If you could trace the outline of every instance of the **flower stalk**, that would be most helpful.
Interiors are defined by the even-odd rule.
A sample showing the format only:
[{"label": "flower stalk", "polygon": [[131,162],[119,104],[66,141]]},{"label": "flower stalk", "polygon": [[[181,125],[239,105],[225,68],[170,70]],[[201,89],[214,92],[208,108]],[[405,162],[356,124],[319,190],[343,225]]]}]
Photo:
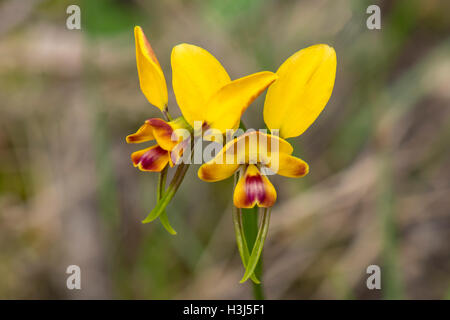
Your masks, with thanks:
[{"label": "flower stalk", "polygon": [[168,188],[155,207],[150,213],[141,223],[147,223],[151,222],[160,216],[170,202],[180,186],[189,167],[189,164],[181,163],[178,167],[172,180]]},{"label": "flower stalk", "polygon": [[[261,210],[257,206],[250,209],[241,209],[243,213],[242,217],[243,221],[242,226],[246,230],[245,235],[251,251],[253,249],[256,239],[258,231],[258,216],[261,214],[257,211]],[[262,282],[258,283],[253,282],[252,287],[253,295],[255,300],[264,300],[264,290]],[[262,281],[263,275],[263,256],[262,253],[254,271],[252,274]]]},{"label": "flower stalk", "polygon": [[243,277],[239,283],[242,283],[248,280],[254,272],[261,256],[265,241],[268,231],[270,219],[271,208],[263,208],[262,216],[261,221],[258,232],[248,263],[246,267],[246,271]]},{"label": "flower stalk", "polygon": [[[164,194],[168,168],[166,166],[162,171],[159,176],[157,188],[157,201],[159,202]],[[167,214],[166,210],[163,210],[159,217],[161,222],[164,227],[170,234],[174,235],[178,234],[177,233],[170,224]]]},{"label": "flower stalk", "polygon": [[[248,261],[250,256],[246,236],[244,229],[242,219],[242,212],[240,208],[233,206],[233,223],[235,232],[236,240],[238,248],[244,268],[246,268]],[[250,277],[254,284],[260,284],[260,282],[257,278],[255,272]],[[235,185],[237,182],[239,177],[239,173],[235,173]]]}]

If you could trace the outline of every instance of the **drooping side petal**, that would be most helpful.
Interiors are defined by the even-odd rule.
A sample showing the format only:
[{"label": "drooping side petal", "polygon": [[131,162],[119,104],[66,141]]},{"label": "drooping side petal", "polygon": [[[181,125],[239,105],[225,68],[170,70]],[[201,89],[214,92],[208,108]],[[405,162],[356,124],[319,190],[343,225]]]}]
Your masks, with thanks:
[{"label": "drooping side petal", "polygon": [[197,46],[186,44],[179,44],[173,48],[171,56],[172,72],[172,81],[174,93],[178,104],[185,119],[192,127],[194,121],[204,121],[204,113],[207,101],[222,87],[231,81],[228,74],[218,60],[207,51]]},{"label": "drooping side petal", "polygon": [[309,171],[309,167],[307,163],[301,159],[285,153],[273,153],[270,157],[270,161],[267,165],[272,171],[279,175],[287,177],[296,178],[305,176]]},{"label": "drooping side petal", "polygon": [[275,203],[277,196],[275,189],[266,176],[261,175],[257,167],[253,165],[249,165],[244,176],[240,178],[236,186],[233,199],[234,201],[234,205],[239,208],[252,208],[256,204],[260,207],[271,207]]},{"label": "drooping side petal", "polygon": [[271,84],[277,79],[276,74],[267,71],[263,71],[241,78],[235,80],[223,87],[211,97],[206,106],[205,121],[210,127],[224,132],[228,129],[236,129],[239,124],[240,118],[250,104]]},{"label": "drooping side petal", "polygon": [[271,129],[280,129],[280,136],[284,138],[299,136],[312,124],[319,115],[327,103],[331,95],[334,85],[336,70],[336,54],[334,49],[324,44],[317,44],[299,51],[286,60],[277,71],[278,79],[269,89],[266,96],[264,107],[264,120],[267,126]]},{"label": "drooping side petal", "polygon": [[274,152],[280,152],[290,154],[293,152],[292,146],[285,140],[273,135],[269,135],[258,131],[250,131],[234,139],[226,144],[223,149],[210,161],[216,163],[237,163],[241,164],[253,161],[265,162],[270,154]]},{"label": "drooping side petal", "polygon": [[167,106],[168,98],[167,88],[165,78],[159,63],[148,41],[143,32],[141,27],[136,26],[134,30],[135,38],[137,66],[141,89],[149,102],[162,110]]},{"label": "drooping side petal", "polygon": [[153,134],[153,129],[151,125],[146,121],[137,131],[136,133],[127,136],[126,138],[126,142],[129,143],[139,143],[154,140],[155,138]]},{"label": "drooping side petal", "polygon": [[207,163],[206,163],[201,166],[198,171],[198,177],[202,180],[208,182],[214,182],[218,181],[223,180],[229,177],[239,168],[239,164],[227,164],[225,163],[219,164],[212,161]]},{"label": "drooping side petal", "polygon": [[162,171],[169,161],[169,156],[168,152],[157,145],[141,150],[132,153],[131,158],[134,166],[139,168],[140,170],[145,171],[158,172]]}]

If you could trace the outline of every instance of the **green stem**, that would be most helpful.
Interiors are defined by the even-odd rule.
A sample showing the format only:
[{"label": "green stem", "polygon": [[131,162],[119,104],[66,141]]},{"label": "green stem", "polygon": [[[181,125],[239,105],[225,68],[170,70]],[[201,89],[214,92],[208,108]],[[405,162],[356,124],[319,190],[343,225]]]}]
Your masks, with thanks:
[{"label": "green stem", "polygon": [[[159,176],[158,182],[157,193],[157,200],[160,201],[164,193],[166,180],[167,176],[168,167],[166,166],[161,172]],[[161,222],[164,227],[170,234],[174,235],[178,234],[177,233],[170,224],[167,214],[166,210],[164,210],[159,217]]]},{"label": "green stem", "polygon": [[189,167],[189,164],[182,163],[178,167],[172,180],[169,186],[164,194],[153,210],[150,213],[141,223],[148,223],[154,220],[160,216],[170,202],[177,191]]},{"label": "green stem", "polygon": [[[242,212],[240,208],[233,206],[233,221],[236,239],[236,241],[241,258],[244,268],[246,268],[250,256],[245,235],[244,233],[242,221]],[[260,283],[254,272],[250,279],[255,283]],[[235,172],[235,180],[234,185],[236,185],[239,177],[239,172]]]},{"label": "green stem", "polygon": [[[168,168],[167,166],[161,171],[159,176],[157,188],[157,204],[156,206],[143,222],[144,223],[150,222],[159,217],[162,224],[167,231],[172,235],[176,235],[176,231],[172,227],[168,219],[167,213],[165,210],[166,207],[171,200],[175,194],[180,185],[183,180],[189,166],[190,165],[183,164],[178,167],[176,172],[172,180],[166,193],[164,192],[165,188],[166,181]],[[161,111],[166,121],[171,121],[173,119],[168,110],[167,106]]]},{"label": "green stem", "polygon": [[173,119],[168,110],[168,109],[167,105],[166,107],[163,111],[162,109],[163,116],[164,115],[166,120],[168,121],[172,121]]},{"label": "green stem", "polygon": [[[262,214],[261,221],[254,245],[253,246],[252,252],[247,265],[245,274],[244,275],[240,282],[242,283],[249,279],[253,272],[254,273],[258,263],[261,256],[268,230],[270,219],[270,208],[264,208]],[[261,291],[262,293],[262,288]]]},{"label": "green stem", "polygon": [[[253,251],[255,241],[256,241],[258,229],[258,212],[260,208],[254,207],[257,208],[255,213],[248,216],[250,221],[247,221],[247,224],[250,223],[252,224],[252,238],[253,236],[252,251]],[[265,300],[264,293],[263,283],[252,283],[253,294],[255,300]],[[254,271],[255,276],[259,279],[262,279],[263,275],[263,253],[261,252],[258,262]]]},{"label": "green stem", "polygon": [[[249,209],[243,209],[242,220],[242,227],[245,233],[246,241],[251,252],[252,251],[257,237],[258,229],[258,207],[254,207]],[[252,286],[253,295],[255,300],[264,300],[263,286],[261,282],[257,283],[253,281]],[[262,254],[253,274],[258,279],[262,279],[262,272],[263,274],[262,265]],[[247,265],[244,266],[247,267]]]}]

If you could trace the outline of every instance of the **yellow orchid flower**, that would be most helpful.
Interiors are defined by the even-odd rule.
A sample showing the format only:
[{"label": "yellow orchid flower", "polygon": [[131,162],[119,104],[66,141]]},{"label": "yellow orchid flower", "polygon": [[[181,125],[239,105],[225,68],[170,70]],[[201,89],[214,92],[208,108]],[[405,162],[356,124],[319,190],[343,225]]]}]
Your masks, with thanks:
[{"label": "yellow orchid flower", "polygon": [[[277,196],[275,189],[267,177],[260,170],[268,170],[286,177],[304,177],[309,171],[309,165],[299,158],[292,156],[293,148],[284,138],[299,136],[313,123],[325,106],[331,95],[334,84],[336,69],[336,55],[334,49],[326,45],[318,44],[299,51],[286,60],[280,67],[277,72],[278,79],[268,90],[264,106],[264,121],[273,134],[276,130],[280,133],[280,137],[255,131],[247,133],[226,144],[220,152],[211,160],[201,166],[198,171],[199,178],[205,181],[212,182],[228,178],[239,170],[235,177],[240,179],[235,180],[233,219],[238,248],[245,270],[241,283],[250,279],[257,284],[260,283],[255,272],[259,260],[261,256],[268,230],[270,218],[270,209],[275,203]],[[256,206],[262,207],[258,232],[252,248],[248,246],[243,220],[243,208],[252,208]]]},{"label": "yellow orchid flower", "polygon": [[175,130],[181,128],[186,128],[185,120],[180,117],[172,121],[168,122],[158,118],[147,119],[144,124],[138,129],[136,133],[129,135],[126,138],[127,143],[138,143],[156,140],[157,144],[142,150],[132,153],[131,158],[134,166],[143,171],[160,172],[169,164],[172,168],[181,155],[183,148],[175,148],[183,139],[183,137],[177,135]]},{"label": "yellow orchid flower", "polygon": [[[275,189],[267,177],[261,174],[260,168],[266,167],[279,175],[290,177],[304,177],[309,171],[308,164],[302,160],[291,155],[293,151],[292,146],[283,139],[300,135],[313,123],[325,106],[329,99],[333,88],[336,70],[336,55],[334,49],[326,45],[320,44],[299,51],[286,60],[277,71],[278,79],[268,90],[264,107],[264,119],[267,126],[270,130],[279,130],[281,138],[256,132],[243,135],[228,143],[215,158],[201,166],[198,172],[199,179],[210,182],[221,180],[229,177],[241,167],[244,174],[240,176],[234,192],[234,205],[239,208],[250,208],[256,205],[260,207],[270,207],[276,202],[276,193]],[[261,146],[274,139],[279,145],[279,151],[272,152]],[[225,161],[224,156],[228,153],[237,151],[238,156],[234,158],[233,162]],[[240,147],[236,147],[243,138],[245,142]],[[256,135],[258,139],[247,139]]]},{"label": "yellow orchid flower", "polygon": [[[162,119],[150,119],[133,135],[127,137],[127,143],[136,142],[132,140],[139,138],[149,142],[155,134],[158,145],[133,153],[132,160],[135,166],[144,171],[160,171],[165,168],[168,162],[172,167],[173,163],[170,159],[170,154],[177,142],[162,141],[159,132],[173,132],[173,125],[185,128],[193,126],[195,121],[199,121],[203,128],[214,128],[224,132],[228,129],[237,129],[241,116],[246,109],[277,77],[274,73],[265,71],[257,73],[232,81],[223,67],[212,55],[202,48],[188,44],[180,44],[173,48],[171,59],[173,74],[172,80],[175,95],[183,115],[187,123],[178,122],[177,124],[170,122],[164,124]],[[168,117],[167,109],[168,97],[165,78],[155,54],[141,27],[136,26],[134,30],[135,37],[137,66],[141,90],[149,102],[160,109]]]},{"label": "yellow orchid flower", "polygon": [[182,163],[177,169],[169,186],[165,190],[165,182],[168,164],[172,166],[176,163],[184,149],[182,143],[188,144],[188,139],[177,135],[175,130],[181,128],[188,129],[191,133],[198,120],[202,130],[209,128],[219,130],[223,133],[228,129],[237,129],[241,116],[247,108],[258,96],[263,91],[276,80],[277,76],[271,72],[260,72],[232,81],[223,67],[212,55],[202,48],[188,44],[181,44],[174,47],[171,56],[173,90],[183,116],[172,121],[168,109],[168,95],[166,82],[163,72],[154,52],[141,27],[136,26],[134,30],[136,51],[136,59],[140,85],[142,92],[150,103],[160,109],[166,120],[153,118],[146,121],[134,134],[127,136],[126,143],[135,143],[156,140],[157,145],[132,153],[131,158],[134,166],[144,171],[161,172],[158,184],[158,203],[152,211],[143,222],[149,222],[159,217],[168,231],[174,235],[175,231],[169,225],[165,212],[165,208],[174,195],[182,181],[189,165]]}]

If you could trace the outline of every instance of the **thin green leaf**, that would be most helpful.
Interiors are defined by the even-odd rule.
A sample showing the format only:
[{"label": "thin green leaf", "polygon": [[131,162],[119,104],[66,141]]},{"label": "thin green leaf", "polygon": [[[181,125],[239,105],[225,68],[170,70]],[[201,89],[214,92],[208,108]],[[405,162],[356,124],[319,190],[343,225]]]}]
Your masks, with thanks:
[{"label": "thin green leaf", "polygon": [[171,234],[174,235],[178,234],[177,233],[170,224],[166,211],[164,210],[159,217],[161,222],[161,223],[166,230],[167,231]]},{"label": "thin green leaf", "polygon": [[242,283],[249,279],[254,272],[257,265],[263,249],[268,230],[270,219],[270,208],[265,208],[263,214],[257,237],[250,257],[246,268],[246,272],[240,282]]},{"label": "thin green leaf", "polygon": [[[159,201],[161,198],[165,190],[165,186],[167,175],[168,167],[167,169],[167,165],[160,173],[158,181],[157,192],[157,200]],[[168,219],[167,212],[164,210],[159,217],[161,222],[164,227],[170,234],[174,235],[178,234],[177,233],[170,224],[169,220]]]},{"label": "thin green leaf", "polygon": [[[241,213],[239,209],[235,207],[233,207],[233,219],[236,238],[236,240],[238,248],[244,268],[246,269],[249,258],[249,252],[248,248],[247,243],[243,234],[242,223],[241,219],[240,217]],[[260,282],[257,278],[254,272],[251,276],[251,280],[255,283],[259,284]]]},{"label": "thin green leaf", "polygon": [[151,222],[160,216],[163,212],[172,199],[179,187],[184,178],[185,175],[190,165],[182,163],[178,167],[176,172],[168,188],[160,200],[154,208],[146,218],[141,223],[147,223]]},{"label": "thin green leaf", "polygon": [[[233,206],[233,222],[234,226],[237,245],[244,268],[246,268],[249,257],[249,251],[244,231],[242,219],[242,210]],[[261,284],[257,277],[255,273],[251,274],[251,280],[257,284]],[[234,178],[234,185],[236,185],[239,178],[239,172],[236,172]]]}]

